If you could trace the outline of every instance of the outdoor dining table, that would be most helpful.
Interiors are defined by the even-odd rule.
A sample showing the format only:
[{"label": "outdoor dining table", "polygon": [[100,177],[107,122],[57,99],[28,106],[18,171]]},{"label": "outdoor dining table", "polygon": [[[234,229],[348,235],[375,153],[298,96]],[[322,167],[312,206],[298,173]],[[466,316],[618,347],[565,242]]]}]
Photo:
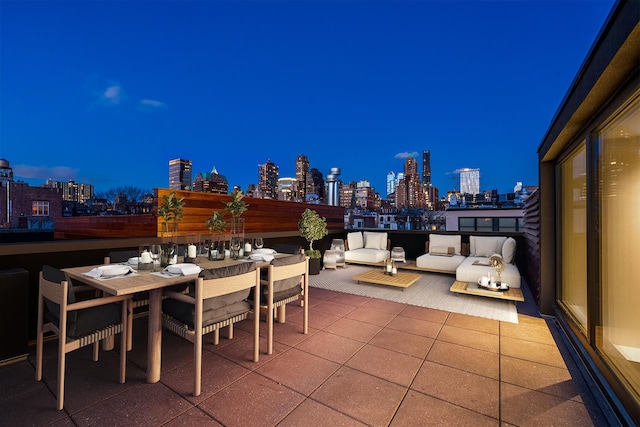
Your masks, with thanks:
[{"label": "outdoor dining table", "polygon": [[[140,292],[149,291],[149,299],[148,337],[147,368],[147,383],[155,383],[160,380],[161,366],[162,324],[162,290],[167,287],[190,282],[196,280],[198,274],[182,275],[163,275],[146,270],[138,270],[134,273],[121,276],[107,278],[93,277],[86,274],[101,265],[92,265],[79,267],[65,268],[61,270],[70,278],[82,282],[112,295],[130,295]],[[218,261],[209,261],[203,258],[199,265],[203,268],[221,267],[249,261],[244,259],[234,260],[230,258]],[[256,261],[256,268],[269,266],[267,262]]]}]

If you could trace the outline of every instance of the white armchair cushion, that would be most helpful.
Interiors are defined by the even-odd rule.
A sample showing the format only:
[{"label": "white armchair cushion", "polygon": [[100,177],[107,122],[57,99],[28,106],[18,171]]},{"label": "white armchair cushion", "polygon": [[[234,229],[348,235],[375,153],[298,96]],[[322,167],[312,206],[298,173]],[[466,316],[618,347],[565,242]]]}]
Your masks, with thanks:
[{"label": "white armchair cushion", "polygon": [[513,263],[515,260],[516,246],[516,242],[514,238],[510,237],[505,240],[505,241],[502,247],[502,252],[501,250],[503,260],[507,263]]},{"label": "white armchair cushion", "polygon": [[432,252],[432,248],[453,247],[456,255],[461,255],[461,235],[448,235],[430,234],[429,239],[429,245],[430,253]]},{"label": "white armchair cushion", "polygon": [[368,232],[364,231],[364,246],[366,249],[387,250],[387,233],[375,232]]},{"label": "white armchair cushion", "polygon": [[347,241],[349,250],[354,250],[364,248],[364,242],[362,232],[357,231],[359,232],[352,232],[347,234]]},{"label": "white armchair cushion", "polygon": [[470,256],[479,257],[489,257],[496,253],[501,254],[504,242],[506,241],[506,237],[502,236],[470,236]]}]

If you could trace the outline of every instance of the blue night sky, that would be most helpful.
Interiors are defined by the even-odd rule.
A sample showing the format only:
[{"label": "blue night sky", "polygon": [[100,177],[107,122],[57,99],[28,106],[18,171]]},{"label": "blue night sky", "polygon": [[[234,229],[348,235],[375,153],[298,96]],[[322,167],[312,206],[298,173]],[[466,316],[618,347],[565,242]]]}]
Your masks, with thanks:
[{"label": "blue night sky", "polygon": [[516,181],[537,186],[537,149],[556,111],[613,6],[613,0],[573,1],[338,1],[4,1],[0,3],[0,157],[9,161],[16,178],[39,186],[49,179],[93,184],[98,192],[125,185],[148,189],[168,186],[168,161],[175,158],[192,159],[194,175],[215,168],[228,178],[230,188],[258,182],[258,165],[270,160],[280,167],[280,177],[295,176],[295,158],[301,153],[326,176],[332,167],[340,167],[343,181],[367,179],[385,199],[385,177],[389,171],[401,172],[406,155],[431,150],[432,181],[442,194],[458,185],[454,171],[464,167],[481,169],[481,190],[512,191]]}]

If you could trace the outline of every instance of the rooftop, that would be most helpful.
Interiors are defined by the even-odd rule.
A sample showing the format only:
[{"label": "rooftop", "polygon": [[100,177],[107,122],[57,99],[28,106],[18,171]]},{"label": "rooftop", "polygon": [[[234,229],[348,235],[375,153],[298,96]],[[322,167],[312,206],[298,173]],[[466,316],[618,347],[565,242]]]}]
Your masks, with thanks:
[{"label": "rooftop", "polygon": [[[609,421],[600,405],[602,400],[578,366],[553,319],[539,317],[532,296],[524,286],[526,302],[518,305],[518,324],[503,322],[315,288],[310,289],[310,334],[301,334],[301,308],[289,303],[286,324],[275,324],[274,355],[261,354],[258,364],[251,361],[250,319],[237,325],[234,340],[223,339],[216,347],[207,338],[204,349],[202,395],[192,397],[192,344],[164,330],[161,382],[149,385],[146,381],[146,316],[134,320],[134,347],[128,356],[126,384],[118,384],[118,350],[100,353],[100,361],[92,363],[90,346],[68,354],[64,411],[55,411],[56,340],[45,345],[44,381],[35,382],[34,348],[26,361],[0,367],[0,412],[6,425],[247,425],[468,425],[609,425]],[[264,351],[266,340],[264,336],[260,348]]]}]

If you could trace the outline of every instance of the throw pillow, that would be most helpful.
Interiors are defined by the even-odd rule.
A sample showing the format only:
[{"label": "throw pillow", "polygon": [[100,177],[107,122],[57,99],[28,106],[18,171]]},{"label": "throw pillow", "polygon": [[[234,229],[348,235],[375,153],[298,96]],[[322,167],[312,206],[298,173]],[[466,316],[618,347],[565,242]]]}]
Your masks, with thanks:
[{"label": "throw pillow", "polygon": [[366,232],[362,233],[364,234],[364,247],[367,249],[379,249],[380,245],[380,237],[379,233],[369,232],[364,231]]},{"label": "throw pillow", "polygon": [[362,232],[353,232],[347,234],[347,238],[348,246],[349,250],[354,250],[359,249],[364,247],[364,244]]},{"label": "throw pillow", "polygon": [[456,255],[460,255],[461,251],[461,235],[448,235],[432,234],[429,236],[429,240],[430,254],[432,247],[453,247]]},{"label": "throw pillow", "polygon": [[516,242],[514,238],[511,237],[507,238],[502,247],[502,257],[506,263],[513,263],[515,259],[516,247]]},{"label": "throw pillow", "polygon": [[380,240],[379,249],[383,250],[387,250],[387,247],[388,233],[384,232],[380,233],[378,233],[380,236]]},{"label": "throw pillow", "polygon": [[489,257],[495,253],[501,253],[503,244],[507,237],[477,236],[470,236],[470,256],[481,257]]}]

